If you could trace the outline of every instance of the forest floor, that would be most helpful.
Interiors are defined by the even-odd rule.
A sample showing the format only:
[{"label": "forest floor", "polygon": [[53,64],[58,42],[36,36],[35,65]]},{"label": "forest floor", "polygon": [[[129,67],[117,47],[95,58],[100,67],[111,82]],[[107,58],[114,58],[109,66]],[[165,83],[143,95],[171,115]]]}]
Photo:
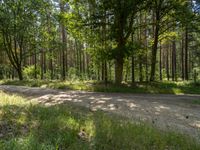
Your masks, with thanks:
[{"label": "forest floor", "polygon": [[61,81],[57,80],[26,80],[22,81],[16,80],[0,80],[0,84],[5,85],[15,85],[19,86],[38,87],[55,89],[70,90],[80,90],[92,92],[104,92],[111,93],[115,92],[126,93],[156,94],[200,94],[200,81],[196,83],[196,84],[190,81],[186,81],[182,82],[183,81],[175,82],[170,81],[154,82],[137,82],[133,84],[129,83],[126,83],[126,82],[121,85],[116,85],[111,82],[110,81],[107,85],[103,82],[101,82],[93,80],[82,80],[84,81],[76,80]]},{"label": "forest floor", "polygon": [[196,94],[177,95],[163,94],[133,94],[111,93],[85,92],[83,91],[68,91],[43,88],[35,87],[15,86],[7,85],[0,85],[0,90],[11,93],[16,93],[28,97],[28,99],[32,101],[36,101],[42,104],[49,106],[60,104],[72,104],[78,106],[82,106],[87,108],[91,111],[95,111],[100,110],[110,113],[112,113],[126,117],[132,120],[142,121],[150,123],[154,126],[166,130],[170,130],[185,134],[190,135],[200,141],[200,95]]}]

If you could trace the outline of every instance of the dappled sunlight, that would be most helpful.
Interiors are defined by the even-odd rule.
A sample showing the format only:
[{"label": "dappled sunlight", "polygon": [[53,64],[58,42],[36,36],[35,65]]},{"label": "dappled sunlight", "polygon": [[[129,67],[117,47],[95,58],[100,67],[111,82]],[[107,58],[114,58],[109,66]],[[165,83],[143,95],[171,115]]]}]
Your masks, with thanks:
[{"label": "dappled sunlight", "polygon": [[[6,132],[2,132],[0,127],[0,133],[4,139],[6,137],[7,142],[3,143],[7,146],[12,144],[14,148],[18,147],[18,149],[54,149],[58,148],[83,149],[95,149],[95,147],[103,149],[113,149],[114,146],[117,149],[121,149],[129,145],[128,149],[132,149],[138,141],[142,142],[142,149],[146,149],[150,147],[149,143],[153,141],[158,143],[162,150],[163,144],[167,145],[169,144],[164,142],[170,138],[170,143],[168,147],[172,145],[177,145],[178,140],[179,136],[178,137],[173,134],[166,132],[163,133],[149,125],[142,122],[147,120],[143,118],[138,122],[130,122],[126,120],[123,120],[115,115],[109,116],[100,112],[93,113],[86,111],[82,110],[78,107],[72,107],[69,105],[65,106],[56,104],[58,105],[46,107],[39,105],[30,106],[28,104],[26,109],[23,107],[17,105],[13,108],[5,109],[3,114],[12,113],[8,109],[14,110],[19,112],[15,115],[5,116],[8,121],[4,124],[0,122],[0,126],[3,127]],[[95,106],[97,109],[114,111],[118,109],[117,105],[114,103],[106,103],[106,101],[100,100],[96,100],[96,105]],[[129,102],[130,107],[136,107],[134,103]],[[7,124],[11,120],[15,122],[12,124]],[[45,102],[48,96],[43,96]],[[191,140],[187,138],[183,140]],[[10,134],[6,134],[7,131]]]},{"label": "dappled sunlight", "polygon": [[179,95],[183,95],[184,93],[181,89],[175,88],[173,88],[171,89],[174,94]]},{"label": "dappled sunlight", "polygon": [[128,100],[122,99],[118,98],[120,99],[116,99],[116,101],[121,102],[125,102],[123,101],[130,102]]},{"label": "dappled sunlight", "polygon": [[199,128],[200,130],[200,119],[199,121],[195,121],[192,123],[191,124],[192,127]]},{"label": "dappled sunlight", "polygon": [[185,118],[185,116],[179,113],[175,113],[174,115],[179,119],[184,120]]},{"label": "dappled sunlight", "polygon": [[101,99],[106,101],[111,100],[113,99],[110,97],[101,97]]},{"label": "dappled sunlight", "polygon": [[107,111],[113,111],[118,109],[118,106],[115,104],[110,104],[106,105],[100,104],[93,104],[95,105],[91,105],[90,108],[92,111],[102,110]]},{"label": "dappled sunlight", "polygon": [[[99,93],[76,91],[66,91],[54,90],[35,88],[32,93],[32,88],[27,88],[21,88],[11,87],[11,92],[15,91],[15,92],[30,96],[34,93],[30,100],[47,106],[50,107],[53,105],[63,104],[67,104],[86,107],[91,111],[96,111],[101,110],[106,112],[110,112],[124,116],[135,120],[139,120],[151,123],[162,129],[166,129],[179,130],[192,135],[193,136],[197,136],[198,131],[199,127],[200,115],[200,105],[188,105],[191,101],[200,97],[200,96],[196,95],[181,95],[177,96],[173,95],[159,95],[131,94],[109,93]],[[8,91],[9,89],[7,86],[6,88]],[[22,122],[24,121],[22,118]],[[29,90],[23,90],[27,89]]]},{"label": "dappled sunlight", "polygon": [[87,99],[93,100],[97,99],[96,98],[92,96]]},{"label": "dappled sunlight", "polygon": [[136,104],[132,103],[128,103],[127,106],[131,108],[135,108],[138,107]]},{"label": "dappled sunlight", "polygon": [[109,110],[116,110],[117,108],[118,107],[114,104],[109,104],[108,106]]},{"label": "dappled sunlight", "polygon": [[170,108],[162,105],[157,106],[155,107],[156,111],[160,112],[161,111],[166,110],[170,110]]},{"label": "dappled sunlight", "polygon": [[94,103],[98,104],[102,104],[106,103],[106,101],[100,100],[96,101],[92,101],[91,104],[95,104]]}]

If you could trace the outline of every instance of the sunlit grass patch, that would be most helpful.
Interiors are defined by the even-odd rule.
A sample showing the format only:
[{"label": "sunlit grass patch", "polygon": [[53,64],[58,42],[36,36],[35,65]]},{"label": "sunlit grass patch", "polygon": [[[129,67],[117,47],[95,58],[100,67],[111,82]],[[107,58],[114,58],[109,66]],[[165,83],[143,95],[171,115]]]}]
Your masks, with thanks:
[{"label": "sunlit grass patch", "polygon": [[18,96],[14,94],[7,94],[1,91],[0,92],[0,106],[13,105],[25,105],[26,103],[25,99],[24,99],[20,96]]},{"label": "sunlit grass patch", "polygon": [[19,81],[15,80],[13,81],[9,80],[5,80],[0,82],[0,84],[13,85],[17,85],[33,87],[50,88],[54,89],[71,90],[81,90],[97,92],[112,92],[133,93],[142,93],[163,94],[200,94],[200,86],[191,82],[185,82],[187,81],[181,82],[173,82],[169,81],[157,82],[152,82],[136,83],[133,85],[130,83],[124,83],[121,85],[116,85],[112,83],[108,83],[106,86],[104,83],[95,81],[82,81],[78,80],[70,81],[59,81],[49,80],[51,81],[45,80],[31,80]]},{"label": "sunlit grass patch", "polygon": [[17,85],[33,87],[50,88],[54,89],[71,90],[81,90],[97,92],[112,92],[133,93],[142,93],[163,94],[200,94],[200,86],[191,82],[183,81],[185,82],[173,82],[169,81],[157,82],[152,82],[136,83],[133,85],[130,83],[124,83],[121,85],[116,85],[112,83],[108,83],[106,86],[104,83],[95,81],[82,81],[78,80],[70,81],[59,81],[49,80],[51,81],[45,80],[31,80],[19,81],[15,80],[13,81],[9,80],[5,80],[0,82],[0,84],[13,85]]}]

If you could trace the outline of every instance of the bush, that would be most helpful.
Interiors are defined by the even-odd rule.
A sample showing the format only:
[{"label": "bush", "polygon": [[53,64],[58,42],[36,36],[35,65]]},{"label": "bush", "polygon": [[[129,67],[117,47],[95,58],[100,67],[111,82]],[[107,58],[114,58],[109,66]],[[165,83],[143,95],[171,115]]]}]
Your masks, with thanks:
[{"label": "bush", "polygon": [[73,81],[78,79],[78,75],[77,77],[78,72],[76,68],[72,67],[70,69],[69,67],[68,74],[68,78]]},{"label": "bush", "polygon": [[25,67],[23,69],[23,74],[26,79],[33,79],[35,75],[35,73],[38,74],[40,73],[40,71],[39,67],[36,67],[38,69],[35,70],[35,66],[33,65]]}]

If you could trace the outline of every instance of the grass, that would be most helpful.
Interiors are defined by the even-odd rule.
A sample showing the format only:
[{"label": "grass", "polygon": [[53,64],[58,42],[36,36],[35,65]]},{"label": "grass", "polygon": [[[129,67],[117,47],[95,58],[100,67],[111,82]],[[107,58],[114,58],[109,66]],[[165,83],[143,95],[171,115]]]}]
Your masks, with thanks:
[{"label": "grass", "polygon": [[[90,112],[83,108],[66,105],[44,106],[35,103],[33,104],[26,99],[16,95],[12,95],[0,92],[0,150],[59,150],[57,149],[70,150],[121,150],[119,149],[128,150],[132,149],[143,150],[149,149],[160,150],[190,150],[188,149],[196,150],[200,150],[200,145],[192,139],[190,137],[172,132],[166,132],[156,129],[149,125],[142,123],[134,123],[118,117],[105,114],[101,112]],[[83,136],[79,136],[77,135],[84,132]]]},{"label": "grass", "polygon": [[0,84],[13,85],[20,85],[34,87],[44,87],[42,88],[48,87],[46,88],[60,89],[81,90],[99,92],[113,92],[134,93],[141,93],[162,94],[200,94],[200,87],[198,83],[196,84],[189,82],[162,82],[142,83],[136,83],[135,85],[127,84],[117,85],[110,83],[106,86],[102,83],[93,81],[63,81],[57,81],[29,80],[25,81],[9,80],[2,80],[4,81],[0,81]]},{"label": "grass", "polygon": [[198,100],[193,100],[192,103],[195,104],[200,105],[200,99]]}]

